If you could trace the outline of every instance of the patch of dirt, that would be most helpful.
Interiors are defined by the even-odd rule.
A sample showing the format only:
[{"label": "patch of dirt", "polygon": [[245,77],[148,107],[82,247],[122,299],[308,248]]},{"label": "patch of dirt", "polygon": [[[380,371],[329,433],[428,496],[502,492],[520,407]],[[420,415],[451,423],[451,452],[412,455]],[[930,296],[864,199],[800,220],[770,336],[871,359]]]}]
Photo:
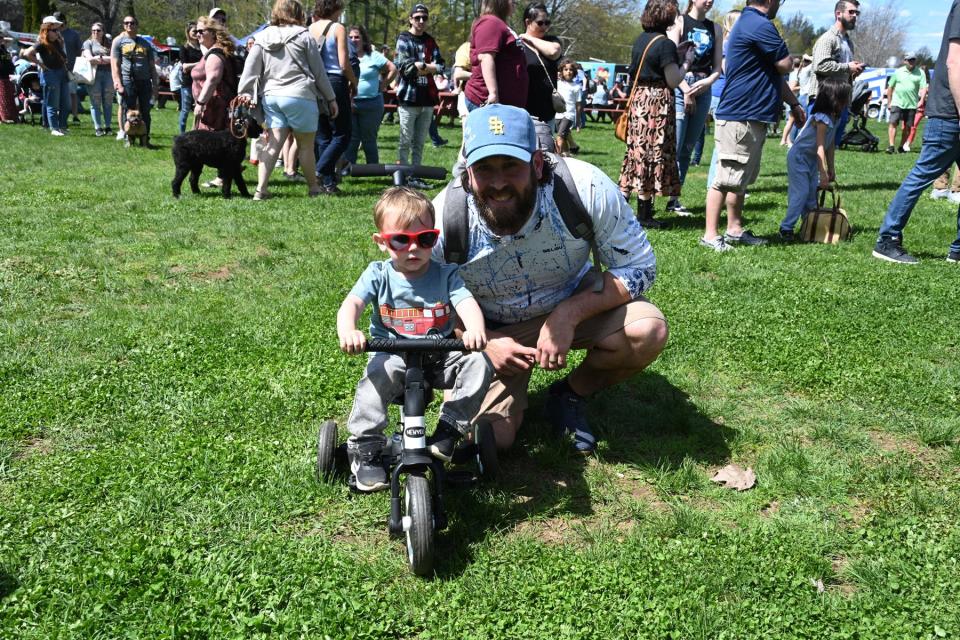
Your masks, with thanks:
[{"label": "patch of dirt", "polygon": [[856,593],[857,589],[855,585],[844,580],[843,574],[849,564],[849,560],[843,556],[834,556],[831,560],[831,567],[835,577],[833,581],[829,584],[828,589],[848,597]]},{"label": "patch of dirt", "polygon": [[273,253],[267,247],[262,245],[258,245],[255,250],[256,255],[261,258],[270,256]]},{"label": "patch of dirt", "polygon": [[562,544],[576,538],[576,528],[583,525],[583,521],[579,519],[566,519],[554,517],[545,520],[525,521],[519,523],[514,529],[514,533],[520,535],[526,535],[546,544]]},{"label": "patch of dirt", "polygon": [[52,439],[39,437],[27,438],[24,444],[23,449],[14,456],[17,458],[24,459],[36,455],[47,455],[52,453],[54,447]]},{"label": "patch of dirt", "polygon": [[232,265],[226,265],[212,271],[199,273],[194,276],[195,278],[208,281],[225,281],[230,279],[234,276],[231,268],[236,269],[238,265],[234,264]]},{"label": "patch of dirt", "polygon": [[184,273],[188,271],[188,267],[181,265],[173,265],[168,270],[170,274],[178,275]]},{"label": "patch of dirt", "polygon": [[921,445],[916,442],[891,433],[875,431],[869,431],[870,440],[881,450],[888,453],[905,452],[919,457],[922,451]]},{"label": "patch of dirt", "polygon": [[779,501],[773,500],[763,507],[760,512],[762,516],[767,517],[771,517],[777,513],[780,509],[780,505]]},{"label": "patch of dirt", "polygon": [[939,467],[949,453],[949,447],[928,447],[917,441],[901,435],[875,431],[870,431],[870,440],[884,453],[901,453],[906,454],[918,461],[925,476],[937,479],[941,474]]},{"label": "patch of dirt", "polygon": [[643,503],[655,510],[668,510],[668,505],[661,500],[654,487],[648,483],[642,478],[637,478],[622,474],[617,474],[614,484],[620,493],[630,496],[634,501]]}]

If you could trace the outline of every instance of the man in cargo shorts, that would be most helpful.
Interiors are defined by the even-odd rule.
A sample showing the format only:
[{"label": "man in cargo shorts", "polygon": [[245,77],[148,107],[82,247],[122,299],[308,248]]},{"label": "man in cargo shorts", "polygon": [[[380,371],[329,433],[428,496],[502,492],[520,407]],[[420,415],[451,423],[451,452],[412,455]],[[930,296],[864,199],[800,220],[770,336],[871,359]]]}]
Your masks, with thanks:
[{"label": "man in cargo shorts", "polygon": [[[788,102],[798,128],[804,124],[807,115],[783,78],[792,70],[793,61],[785,43],[772,22],[779,8],[780,0],[748,0],[747,5],[729,35],[726,47],[726,83],[715,113],[715,136],[718,153],[718,171],[707,193],[705,234],[699,241],[700,245],[721,252],[732,249],[735,244],[760,245],[766,242],[742,227],[742,212],[745,190],[758,176],[767,123],[776,122],[782,99]],[[719,234],[720,211],[725,203],[728,216],[726,234]]]}]

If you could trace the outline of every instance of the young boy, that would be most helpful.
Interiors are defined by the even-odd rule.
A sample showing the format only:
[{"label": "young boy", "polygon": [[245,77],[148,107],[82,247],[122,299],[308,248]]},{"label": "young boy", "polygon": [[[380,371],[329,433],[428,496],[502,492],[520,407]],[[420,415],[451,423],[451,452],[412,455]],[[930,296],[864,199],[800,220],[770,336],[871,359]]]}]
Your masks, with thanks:
[{"label": "young boy", "polygon": [[[451,397],[443,404],[437,428],[427,442],[433,457],[450,462],[455,447],[479,409],[492,377],[492,365],[482,350],[486,343],[485,325],[481,310],[459,276],[456,265],[443,265],[431,259],[431,250],[438,238],[433,205],[424,195],[409,187],[393,187],[386,191],[375,206],[374,219],[378,231],[371,238],[391,259],[370,263],[342,304],[337,315],[337,329],[341,349],[348,354],[362,354],[366,344],[365,334],[357,329],[357,323],[366,306],[373,303],[370,336],[385,338],[424,338],[435,335],[451,337],[458,315],[464,328],[461,338],[471,354],[457,351],[428,354],[424,357],[425,376],[435,388],[452,389]],[[381,457],[387,423],[387,406],[404,388],[405,363],[400,355],[378,352],[370,355],[365,373],[358,384],[352,411],[348,421],[348,452],[357,489],[368,492],[386,488],[388,484]]]},{"label": "young boy", "polygon": [[577,70],[577,64],[571,58],[565,58],[560,62],[559,69],[560,78],[557,83],[557,91],[564,99],[566,106],[565,112],[556,114],[557,121],[556,144],[556,153],[562,156],[568,156],[570,152],[570,130],[580,122],[581,114],[581,106],[582,86],[575,81]]}]

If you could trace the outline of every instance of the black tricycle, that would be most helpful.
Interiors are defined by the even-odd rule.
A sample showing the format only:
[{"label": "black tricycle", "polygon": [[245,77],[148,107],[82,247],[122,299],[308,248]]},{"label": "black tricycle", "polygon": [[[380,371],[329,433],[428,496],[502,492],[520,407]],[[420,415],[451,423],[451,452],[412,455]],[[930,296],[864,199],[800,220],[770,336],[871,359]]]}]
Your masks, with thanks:
[{"label": "black tricycle", "polygon": [[[415,575],[426,576],[433,572],[435,534],[448,526],[444,504],[444,489],[448,486],[470,486],[495,479],[499,466],[493,430],[489,422],[480,419],[473,425],[471,437],[464,439],[454,453],[452,464],[460,467],[447,472],[442,462],[431,456],[427,448],[424,418],[425,410],[434,393],[424,375],[424,356],[430,353],[467,350],[461,340],[433,338],[417,339],[392,339],[374,338],[367,341],[366,352],[389,352],[403,356],[406,364],[404,393],[392,403],[400,405],[400,417],[395,432],[389,437],[381,455],[390,483],[391,500],[388,530],[394,536],[405,535],[409,564]],[[317,443],[316,473],[319,480],[326,481],[333,479],[338,468],[347,467],[346,443],[337,444],[337,423],[328,419],[320,426]],[[352,473],[348,479],[348,486],[356,492]]]}]

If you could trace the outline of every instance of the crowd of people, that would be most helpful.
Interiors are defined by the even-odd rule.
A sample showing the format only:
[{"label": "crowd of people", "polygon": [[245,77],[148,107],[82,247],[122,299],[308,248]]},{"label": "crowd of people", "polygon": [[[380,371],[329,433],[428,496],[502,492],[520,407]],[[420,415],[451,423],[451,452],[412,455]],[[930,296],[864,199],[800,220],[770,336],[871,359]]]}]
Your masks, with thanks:
[{"label": "crowd of people", "polygon": [[[179,131],[185,131],[193,115],[193,128],[221,130],[228,126],[229,104],[235,98],[262,114],[266,132],[253,154],[258,170],[257,200],[269,199],[272,170],[280,163],[285,179],[306,183],[309,196],[335,195],[347,163],[380,161],[378,138],[388,94],[394,97],[399,124],[398,163],[421,165],[428,136],[439,146],[435,112],[443,89],[457,93],[460,118],[487,104],[505,104],[524,109],[533,120],[539,148],[566,158],[580,150],[574,136],[592,109],[599,118],[613,99],[626,99],[626,149],[617,183],[626,200],[636,196],[638,220],[647,229],[661,226],[655,198],[667,199],[662,210],[683,217],[692,213],[680,200],[691,164],[699,164],[710,117],[714,120],[715,145],[708,175],[702,246],[719,252],[768,242],[743,226],[743,209],[748,187],[757,179],[767,131],[786,116],[780,143],[788,148],[789,198],[777,240],[795,240],[796,225],[815,206],[817,191],[830,188],[837,179],[835,153],[850,117],[851,85],[865,67],[856,57],[853,37],[861,8],[856,0],[837,1],[834,24],[817,39],[811,52],[793,56],[772,24],[781,1],[751,2],[715,23],[709,16],[714,0],[689,0],[682,11],[676,0],[648,0],[641,17],[643,32],[634,43],[627,82],[613,81],[605,68],[593,79],[575,60],[564,58],[560,40],[550,34],[551,17],[545,4],[532,1],[522,12],[523,31],[513,31],[514,0],[482,0],[467,42],[461,43],[450,67],[430,32],[430,8],[414,3],[393,50],[375,47],[363,26],[340,24],[344,0],[317,0],[310,16],[297,0],[277,0],[269,24],[239,48],[228,31],[226,11],[218,7],[187,25],[177,65],[170,71],[171,89],[179,92]],[[21,105],[11,106],[15,92],[5,74],[0,89],[4,122],[18,119],[11,109],[29,110],[41,104],[41,116],[52,136],[63,136],[78,119],[77,83],[71,72],[80,57],[89,63],[90,114],[96,136],[112,134],[115,114],[119,140],[124,138],[125,112],[135,109],[150,134],[151,112],[160,89],[156,50],[139,32],[135,16],[123,18],[123,32],[110,41],[100,23],[94,23],[85,42],[59,12],[42,20],[38,42],[7,63],[20,76],[30,64],[38,67],[38,82],[20,87]],[[888,153],[908,151],[935,88],[910,52],[889,80],[884,97],[889,107]],[[873,254],[900,262],[910,261],[897,236],[884,231]],[[960,201],[960,179],[943,170],[937,177],[932,197]],[[432,185],[410,175],[407,185],[426,190]],[[462,148],[454,174],[464,167]]]},{"label": "crowd of people", "polygon": [[[549,31],[551,20],[545,5],[534,2],[524,10],[522,34],[509,28],[513,0],[483,0],[468,41],[457,49],[450,80],[458,93],[464,137],[453,179],[431,202],[420,191],[430,186],[414,179],[387,191],[375,206],[373,241],[389,258],[371,264],[343,302],[336,322],[341,349],[360,354],[367,338],[356,326],[366,305],[373,306],[370,335],[413,338],[452,333],[459,314],[466,346],[484,355],[446,354],[432,368],[436,386],[452,389],[427,448],[444,461],[478,416],[490,421],[500,448],[511,446],[528,407],[527,386],[535,365],[552,372],[567,369],[570,350],[587,350],[582,362],[547,389],[545,416],[579,453],[594,452],[598,439],[585,414],[589,397],[642,371],[658,357],[669,335],[664,315],[643,296],[656,278],[656,262],[646,230],[656,226],[654,197],[667,197],[666,211],[691,216],[680,200],[691,162],[698,159],[710,112],[715,118],[715,145],[708,178],[702,246],[719,252],[768,242],[744,228],[742,215],[747,188],[758,178],[768,127],[789,112],[781,143],[788,146],[788,199],[778,239],[793,241],[796,224],[816,206],[816,194],[837,181],[836,149],[850,112],[853,80],[863,71],[851,39],[860,11],[857,0],[838,0],[834,25],[819,37],[811,54],[794,59],[773,23],[782,0],[751,0],[716,24],[707,17],[713,0],[690,0],[683,13],[676,0],[647,0],[641,19],[644,30],[633,45],[626,108],[626,149],[617,182],[589,163],[569,157],[577,148],[571,133],[582,126],[589,83]],[[274,166],[281,160],[287,179],[306,182],[309,196],[335,195],[344,162],[356,161],[360,149],[375,163],[386,86],[395,79],[400,129],[398,161],[419,165],[448,66],[429,30],[430,9],[414,3],[392,59],[375,50],[364,27],[340,25],[343,0],[317,0],[310,21],[299,0],[275,0],[269,26],[251,39],[241,68],[221,8],[189,24],[178,72],[182,90],[180,131],[193,111],[195,128],[223,129],[231,100],[247,106],[264,122],[265,136],[257,151],[258,179],[254,200],[267,199]],[[950,190],[949,168],[960,161],[960,0],[953,0],[932,82],[917,77],[910,55],[890,83],[891,147],[896,123],[913,121],[922,96],[928,120],[918,161],[891,201],[872,255],[898,264],[917,262],[902,246],[904,228],[921,193],[936,180],[934,198]],[[98,23],[76,51],[96,67],[91,113],[98,135],[111,133],[110,104],[115,91],[123,112],[138,109],[147,124],[158,85],[154,49],[137,33],[137,19],[126,17],[123,34],[108,44]],[[380,454],[384,445],[385,405],[402,385],[403,361],[387,355],[370,358],[348,422],[351,466],[359,489],[372,492],[388,486]],[[65,135],[74,109],[63,18],[44,18],[39,42],[23,53],[27,62],[40,65],[46,118],[52,135]],[[960,263],[960,208],[957,238],[948,250],[947,261]],[[724,234],[719,229],[723,209],[728,214]]]}]

